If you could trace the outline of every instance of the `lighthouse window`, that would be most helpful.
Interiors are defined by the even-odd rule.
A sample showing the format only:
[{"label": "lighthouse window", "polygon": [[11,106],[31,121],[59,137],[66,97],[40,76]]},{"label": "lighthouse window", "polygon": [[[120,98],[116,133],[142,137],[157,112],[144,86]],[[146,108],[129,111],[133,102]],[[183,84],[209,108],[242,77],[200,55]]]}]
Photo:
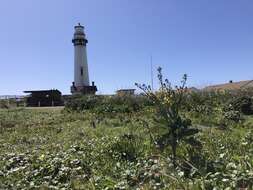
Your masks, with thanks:
[{"label": "lighthouse window", "polygon": [[81,70],[81,76],[83,76],[83,68],[82,66],[80,72]]}]

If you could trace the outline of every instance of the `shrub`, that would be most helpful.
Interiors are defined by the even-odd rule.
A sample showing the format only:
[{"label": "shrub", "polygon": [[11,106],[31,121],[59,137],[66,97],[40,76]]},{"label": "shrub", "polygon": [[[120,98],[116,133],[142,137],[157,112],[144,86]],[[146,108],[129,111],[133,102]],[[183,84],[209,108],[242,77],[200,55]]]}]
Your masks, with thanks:
[{"label": "shrub", "polygon": [[233,110],[238,111],[246,115],[249,115],[253,113],[252,107],[253,105],[252,106],[252,101],[251,97],[243,95],[242,96],[236,97],[235,97],[229,102],[233,109]]},{"label": "shrub", "polygon": [[74,96],[68,100],[65,106],[67,110],[68,109],[76,111],[89,110],[100,114],[101,113],[127,113],[136,112],[142,110],[144,107],[152,105],[151,104],[147,98],[143,96],[90,96]]},{"label": "shrub", "polygon": [[224,91],[213,91],[209,92],[205,91],[195,92],[188,93],[187,100],[185,105],[184,110],[196,123],[210,126],[211,125],[220,125],[225,126],[243,121],[243,115],[249,115],[253,113],[252,94],[253,93],[252,89],[244,89],[246,90]]},{"label": "shrub", "polygon": [[172,158],[174,166],[176,166],[176,152],[179,141],[184,141],[190,144],[194,141],[193,135],[199,132],[197,129],[188,128],[191,124],[191,120],[183,118],[180,112],[181,111],[186,99],[185,95],[187,91],[186,85],[187,75],[183,75],[183,80],[181,81],[182,85],[181,86],[173,88],[167,79],[163,80],[162,70],[159,66],[158,71],[158,78],[160,83],[160,87],[159,91],[155,92],[152,91],[150,86],[136,84],[154,104],[156,108],[157,112],[157,120],[160,124],[164,124],[167,130],[165,134],[162,134],[158,140],[158,144],[160,147],[170,145],[172,150]]},{"label": "shrub", "polygon": [[101,104],[102,100],[102,98],[98,96],[88,96],[76,95],[72,97],[66,102],[65,107],[68,109],[76,111],[88,110],[93,109],[97,106]]},{"label": "shrub", "polygon": [[141,156],[143,152],[142,147],[143,146],[141,138],[139,136],[131,134],[124,134],[117,138],[116,142],[115,142],[111,145],[110,150],[112,153],[114,158],[115,157],[119,159],[119,160],[124,159],[122,160],[134,161]]},{"label": "shrub", "polygon": [[225,114],[223,115],[224,119],[230,120],[231,121],[238,122],[242,119],[241,116],[240,112],[238,111],[231,110],[223,113]]}]

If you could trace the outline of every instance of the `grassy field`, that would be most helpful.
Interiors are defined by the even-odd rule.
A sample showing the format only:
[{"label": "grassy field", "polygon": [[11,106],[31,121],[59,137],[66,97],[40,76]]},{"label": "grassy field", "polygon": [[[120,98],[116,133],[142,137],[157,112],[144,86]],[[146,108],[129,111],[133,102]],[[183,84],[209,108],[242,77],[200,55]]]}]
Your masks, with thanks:
[{"label": "grassy field", "polygon": [[253,175],[253,133],[252,129],[253,117],[248,117],[244,125],[225,130],[221,130],[213,127],[202,127],[196,138],[202,142],[202,146],[194,149],[183,143],[179,143],[178,154],[178,167],[174,168],[171,161],[171,151],[169,147],[162,151],[154,145],[151,134],[155,135],[163,129],[151,119],[151,112],[147,110],[131,113],[96,115],[90,111],[78,112],[70,112],[63,109],[51,109],[0,109],[0,189],[216,189],[232,189],[243,188],[252,189]]}]

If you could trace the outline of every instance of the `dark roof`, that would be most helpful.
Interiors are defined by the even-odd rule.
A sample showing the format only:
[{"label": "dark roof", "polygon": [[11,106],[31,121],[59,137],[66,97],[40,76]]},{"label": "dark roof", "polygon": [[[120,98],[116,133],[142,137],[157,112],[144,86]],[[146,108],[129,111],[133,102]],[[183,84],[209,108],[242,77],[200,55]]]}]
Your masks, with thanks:
[{"label": "dark roof", "polygon": [[56,92],[62,93],[58,90],[56,89],[53,89],[49,90],[34,90],[28,91],[24,91],[24,93],[44,93],[53,92],[58,91]]},{"label": "dark roof", "polygon": [[232,81],[228,83],[216,85],[208,86],[203,89],[204,90],[208,90],[206,91],[213,90],[237,90],[245,88],[253,87],[253,80],[244,80],[246,81],[232,82]]},{"label": "dark roof", "polygon": [[117,90],[117,92],[124,91],[135,91],[137,89],[121,89]]}]

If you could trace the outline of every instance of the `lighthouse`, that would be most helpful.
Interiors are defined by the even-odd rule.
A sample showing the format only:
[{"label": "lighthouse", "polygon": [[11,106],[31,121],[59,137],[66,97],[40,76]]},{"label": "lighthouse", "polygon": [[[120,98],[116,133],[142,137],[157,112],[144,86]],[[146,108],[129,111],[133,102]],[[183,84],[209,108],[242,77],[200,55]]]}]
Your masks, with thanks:
[{"label": "lighthouse", "polygon": [[87,53],[87,45],[88,41],[85,34],[84,29],[84,27],[79,23],[78,25],[74,27],[75,31],[74,30],[74,35],[72,41],[72,42],[74,46],[74,82],[72,82],[71,91],[72,94],[93,94],[97,91],[97,87],[95,85],[93,81],[91,86],[90,84],[88,68]]}]

